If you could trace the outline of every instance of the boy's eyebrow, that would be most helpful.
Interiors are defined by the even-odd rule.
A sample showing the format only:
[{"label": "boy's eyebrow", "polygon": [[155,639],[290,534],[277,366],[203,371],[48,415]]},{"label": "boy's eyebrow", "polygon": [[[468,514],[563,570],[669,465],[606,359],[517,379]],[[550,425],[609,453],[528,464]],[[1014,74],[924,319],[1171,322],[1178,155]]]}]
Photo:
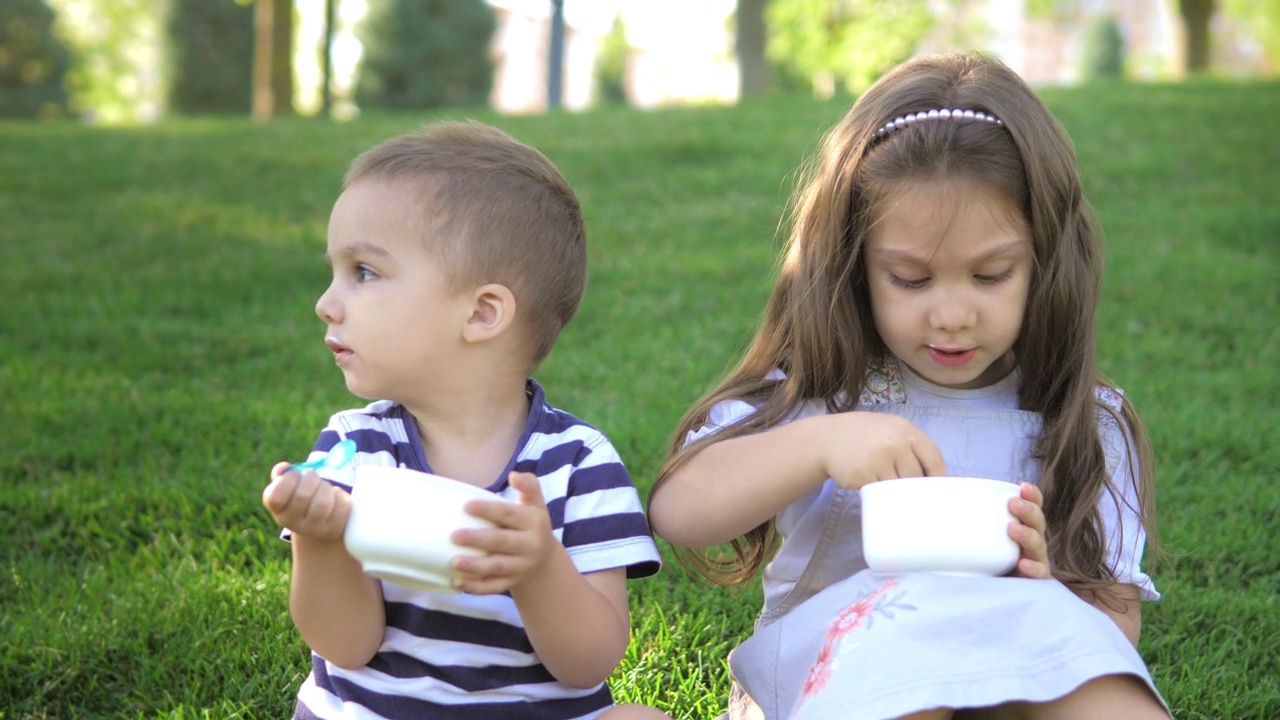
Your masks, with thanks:
[{"label": "boy's eyebrow", "polygon": [[[1024,239],[1015,239],[994,246],[971,260],[975,263],[980,263],[1005,254],[1011,253],[1029,245]],[[869,250],[875,254],[883,256],[889,259],[922,266],[928,264],[928,258],[923,258],[907,250],[874,247]]]},{"label": "boy's eyebrow", "polygon": [[391,254],[384,248],[378,245],[371,243],[362,241],[347,245],[341,248],[336,254],[326,251],[324,258],[331,265],[335,256],[346,258],[358,256],[372,256],[380,258],[390,257]]}]

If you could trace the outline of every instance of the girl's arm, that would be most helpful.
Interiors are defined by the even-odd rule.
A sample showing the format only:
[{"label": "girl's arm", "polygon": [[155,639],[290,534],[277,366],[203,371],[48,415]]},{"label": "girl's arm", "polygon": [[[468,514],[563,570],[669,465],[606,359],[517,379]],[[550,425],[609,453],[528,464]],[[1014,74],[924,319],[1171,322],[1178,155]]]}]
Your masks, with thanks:
[{"label": "girl's arm", "polygon": [[674,544],[689,547],[707,547],[732,540],[776,515],[830,478],[843,488],[855,489],[880,479],[945,474],[945,463],[933,442],[911,422],[893,415],[863,412],[847,412],[799,419],[773,429],[712,443],[701,449],[656,487],[650,499],[650,520],[656,533]]},{"label": "girl's arm", "polygon": [[373,658],[381,644],[385,630],[385,611],[379,582],[364,573],[358,561],[347,552],[342,537],[350,511],[350,495],[309,471],[304,474],[289,471],[287,462],[273,467],[271,484],[263,491],[263,503],[280,525],[290,529],[293,560],[290,599],[291,615],[296,626],[311,650],[337,666],[349,669],[361,668]]},{"label": "girl's arm", "polygon": [[1090,603],[1110,617],[1134,646],[1136,648],[1138,644],[1141,630],[1141,600],[1139,588],[1133,584],[1119,583],[1110,587],[1112,600],[1097,598]]}]

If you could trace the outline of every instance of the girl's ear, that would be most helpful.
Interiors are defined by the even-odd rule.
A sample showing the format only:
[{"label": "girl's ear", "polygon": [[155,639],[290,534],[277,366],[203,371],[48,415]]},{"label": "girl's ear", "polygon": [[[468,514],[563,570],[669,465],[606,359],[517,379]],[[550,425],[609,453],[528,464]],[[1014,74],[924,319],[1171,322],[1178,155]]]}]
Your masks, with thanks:
[{"label": "girl's ear", "polygon": [[487,283],[474,290],[472,311],[463,328],[463,339],[467,342],[481,342],[498,337],[514,323],[517,308],[514,294],[507,286],[497,283]]}]

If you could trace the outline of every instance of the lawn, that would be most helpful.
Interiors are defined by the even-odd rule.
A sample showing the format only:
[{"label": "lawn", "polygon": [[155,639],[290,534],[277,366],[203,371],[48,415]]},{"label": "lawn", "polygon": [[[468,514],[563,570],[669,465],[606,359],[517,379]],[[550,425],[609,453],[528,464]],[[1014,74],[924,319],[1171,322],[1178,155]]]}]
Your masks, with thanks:
[{"label": "lawn", "polygon": [[[68,125],[0,124],[0,558],[0,718],[286,718],[308,657],[287,616],[288,551],[258,500],[269,466],[281,459],[302,459],[330,412],[355,405],[324,346],[312,303],[329,281],[322,255],[328,211],[344,167],[361,149],[433,117],[405,114],[335,124],[297,119],[259,126],[240,119],[181,120],[139,129],[97,129]],[[1077,144],[1088,192],[1107,232],[1108,273],[1100,316],[1100,365],[1130,394],[1149,424],[1158,456],[1160,523],[1165,555],[1154,574],[1165,599],[1145,607],[1141,650],[1177,718],[1280,718],[1280,347],[1280,161],[1274,120],[1280,113],[1280,84],[1215,82],[1175,86],[1118,85],[1044,92]],[[545,150],[577,188],[589,223],[591,281],[582,309],[538,374],[553,400],[609,433],[646,497],[676,421],[740,353],[764,305],[778,247],[777,224],[797,166],[846,105],[791,98],[727,107],[644,112],[620,109],[522,118],[476,115]],[[634,643],[612,682],[620,699],[653,703],[682,719],[718,716],[726,693],[725,653],[747,633],[759,604],[758,588],[732,592],[702,587],[670,561],[661,576],[632,583]]]}]

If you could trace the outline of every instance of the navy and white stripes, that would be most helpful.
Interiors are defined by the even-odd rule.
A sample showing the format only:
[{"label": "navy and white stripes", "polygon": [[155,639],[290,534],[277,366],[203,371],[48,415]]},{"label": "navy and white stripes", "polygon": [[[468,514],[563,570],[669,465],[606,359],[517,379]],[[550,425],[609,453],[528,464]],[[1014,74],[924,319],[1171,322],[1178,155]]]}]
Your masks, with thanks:
[{"label": "navy and white stripes", "polygon": [[[538,662],[515,605],[508,595],[434,594],[383,582],[387,627],[382,646],[369,665],[354,671],[343,670],[313,655],[313,670],[300,691],[295,718],[485,718],[514,716],[563,720],[591,717],[613,704],[607,686],[579,690],[560,683]],[[514,500],[516,493],[505,481],[510,470],[534,472],[539,478],[554,532],[582,573],[625,567],[629,577],[644,577],[658,571],[660,561],[637,493],[615,449],[600,431],[546,404],[541,386],[529,381],[531,408],[528,423],[513,459],[489,489]],[[399,404],[382,401],[334,415],[318,439],[312,457],[318,456],[344,437],[355,439],[359,448],[354,464],[394,465],[431,473],[412,416]],[[349,467],[325,478],[348,489],[355,478]]]}]

